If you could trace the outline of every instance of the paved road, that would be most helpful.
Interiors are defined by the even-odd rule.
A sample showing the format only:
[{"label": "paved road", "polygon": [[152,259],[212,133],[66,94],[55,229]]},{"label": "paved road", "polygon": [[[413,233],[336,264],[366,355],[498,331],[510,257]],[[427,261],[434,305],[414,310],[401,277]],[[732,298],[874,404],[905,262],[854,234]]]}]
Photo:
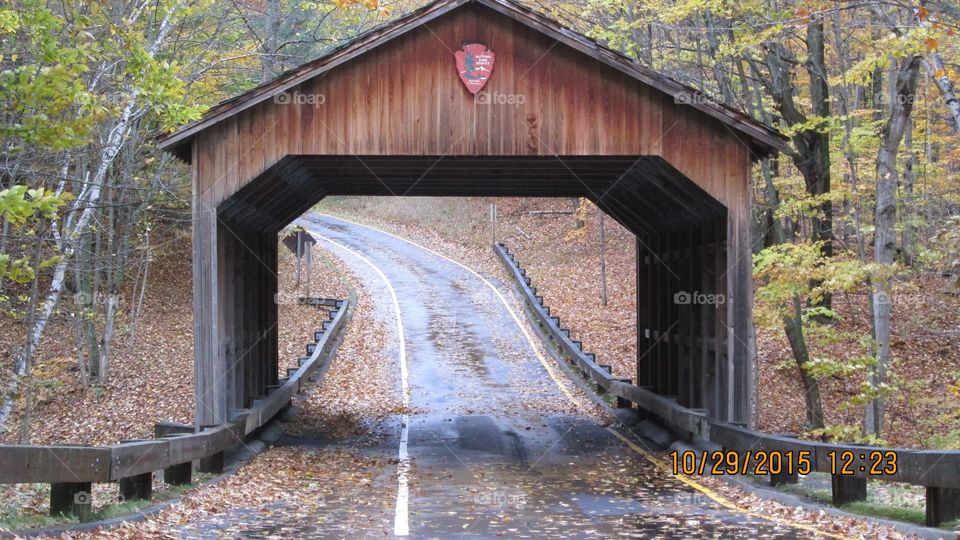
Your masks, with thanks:
[{"label": "paved road", "polygon": [[[596,420],[579,412],[554,382],[504,303],[478,276],[430,252],[383,233],[329,217],[311,215],[299,222],[318,236],[362,277],[378,302],[377,313],[394,330],[392,352],[398,360],[398,371],[405,365],[410,413],[389,424],[395,432],[382,440],[380,451],[400,457],[399,474],[384,475],[385,482],[396,482],[393,492],[400,494],[391,506],[393,530],[344,530],[355,536],[381,536],[407,532],[414,537],[605,537],[612,536],[793,538],[807,533],[731,512],[663,473],[626,446]],[[404,381],[398,372],[398,391]]]}]

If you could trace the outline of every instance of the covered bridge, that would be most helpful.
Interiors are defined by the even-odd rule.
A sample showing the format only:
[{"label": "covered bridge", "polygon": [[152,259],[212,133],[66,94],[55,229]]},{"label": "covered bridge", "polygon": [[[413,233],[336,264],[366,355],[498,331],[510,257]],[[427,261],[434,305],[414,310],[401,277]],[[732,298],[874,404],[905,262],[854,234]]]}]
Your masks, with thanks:
[{"label": "covered bridge", "polygon": [[[212,108],[203,118],[162,138],[161,146],[193,165],[193,256],[197,425],[219,424],[263,394],[277,380],[277,233],[327,195],[506,196],[587,197],[635,234],[637,239],[638,347],[636,383],[720,419],[750,423],[753,360],[749,337],[751,313],[751,173],[753,161],[787,147],[782,137],[744,115],[706,99],[690,89],[509,0],[440,0],[364,35],[329,54]],[[704,305],[693,293],[724,295],[722,305]]]}]

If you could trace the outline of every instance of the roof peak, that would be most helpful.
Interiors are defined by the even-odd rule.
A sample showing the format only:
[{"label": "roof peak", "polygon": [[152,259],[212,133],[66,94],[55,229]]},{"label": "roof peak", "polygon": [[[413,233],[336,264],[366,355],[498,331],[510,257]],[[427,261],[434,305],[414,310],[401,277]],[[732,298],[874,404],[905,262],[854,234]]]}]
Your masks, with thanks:
[{"label": "roof peak", "polygon": [[190,148],[188,144],[196,134],[228,118],[368,52],[435,19],[468,5],[480,5],[523,24],[618,70],[661,92],[671,96],[679,103],[689,106],[719,121],[750,139],[760,155],[764,155],[779,151],[790,152],[786,138],[768,127],[737,110],[714,101],[696,98],[703,93],[643,65],[621,53],[609,48],[538,11],[512,0],[436,0],[396,19],[374,27],[322,56],[287,71],[267,82],[213,106],[198,120],[183,126],[159,139],[161,148],[188,160]]}]

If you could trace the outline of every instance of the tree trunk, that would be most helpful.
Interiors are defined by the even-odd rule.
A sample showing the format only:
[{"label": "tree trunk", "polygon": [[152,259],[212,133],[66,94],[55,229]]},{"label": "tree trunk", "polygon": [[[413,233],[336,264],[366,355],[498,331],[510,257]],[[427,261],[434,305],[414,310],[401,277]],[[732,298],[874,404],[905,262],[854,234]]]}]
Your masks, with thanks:
[{"label": "tree trunk", "polygon": [[912,118],[908,118],[904,136],[904,141],[907,151],[907,158],[904,165],[903,180],[903,199],[902,203],[903,213],[903,222],[901,242],[901,252],[904,263],[911,266],[916,262],[918,237],[916,203],[914,191],[915,187],[915,165],[917,161],[916,153],[913,147],[913,123]]},{"label": "tree trunk", "polygon": [[[31,284],[28,312],[28,325],[33,323],[36,317],[39,298],[39,267],[42,255],[42,243],[41,238],[38,234],[35,244],[33,260],[33,267],[36,271]],[[19,441],[21,445],[29,443],[31,432],[31,422],[33,402],[33,382],[28,380],[24,386],[24,406],[20,420],[20,430]],[[29,379],[33,350],[35,345],[28,342],[22,356],[22,368],[18,374],[19,378]]]},{"label": "tree trunk", "polygon": [[[871,372],[869,382],[874,389],[881,389],[886,381],[891,351],[890,347],[892,294],[892,265],[896,251],[895,229],[896,221],[896,196],[898,181],[896,158],[904,133],[908,127],[917,85],[920,63],[920,56],[910,56],[901,61],[895,75],[894,97],[891,101],[890,115],[883,129],[876,165],[875,251],[873,260],[881,270],[873,277],[872,310],[874,327],[875,365]],[[864,418],[864,434],[880,434],[883,426],[884,398],[877,396],[866,404]]]},{"label": "tree trunk", "polygon": [[277,37],[279,13],[279,0],[266,0],[265,4],[264,23],[264,32],[262,49],[261,54],[261,63],[262,71],[261,82],[266,83],[276,77],[279,73],[276,63],[276,56],[278,45]]},{"label": "tree trunk", "polygon": [[598,208],[599,220],[600,252],[600,274],[601,288],[600,293],[602,306],[606,306],[608,301],[607,294],[606,264],[605,241],[605,230],[604,219],[605,215],[603,211]]},{"label": "tree trunk", "polygon": [[142,280],[140,280],[140,285],[133,302],[131,317],[131,323],[130,336],[131,345],[135,343],[137,327],[145,296],[145,292],[148,285],[148,281],[150,261],[150,251],[151,231],[148,226],[145,235],[145,252],[143,258]]},{"label": "tree trunk", "polygon": [[[818,381],[808,373],[807,368],[810,358],[805,338],[803,324],[801,299],[795,295],[792,299],[791,313],[783,317],[783,324],[784,332],[790,344],[792,353],[803,385],[806,417],[806,429],[822,429],[824,425],[823,410]],[[773,183],[769,165],[765,163],[763,168],[765,183],[765,197],[768,205],[770,233],[767,237],[771,246],[785,243],[785,233],[782,225],[775,215],[780,203],[779,196]]]},{"label": "tree trunk", "polygon": [[797,296],[793,296],[793,315],[784,317],[784,329],[790,345],[801,379],[804,391],[805,400],[806,422],[807,429],[821,429],[825,426],[818,381],[808,373],[807,368],[810,358],[803,330],[802,319],[802,310],[801,299]]},{"label": "tree trunk", "polygon": [[581,201],[579,197],[571,197],[570,199],[572,207],[572,210],[575,222],[575,228],[578,229],[582,228],[584,226],[584,222],[579,213],[581,206]]},{"label": "tree trunk", "polygon": [[[816,126],[810,126],[797,132],[792,138],[796,151],[791,158],[803,177],[807,194],[813,197],[823,197],[831,191],[830,160],[830,136],[828,131]],[[788,127],[807,123],[809,119],[797,106],[794,86],[789,67],[796,63],[791,51],[780,42],[768,42],[763,45],[767,52],[764,59],[769,76],[761,79],[774,101]],[[826,118],[830,115],[828,76],[825,60],[824,25],[822,19],[817,18],[807,25],[807,60],[804,66],[809,76],[811,115],[815,117]],[[812,240],[821,244],[821,254],[825,257],[833,256],[833,209],[830,200],[823,200],[816,206],[817,214],[811,218]],[[830,294],[825,294],[819,305],[828,308],[831,304]],[[759,68],[751,61],[751,66],[758,75],[762,75]]]}]

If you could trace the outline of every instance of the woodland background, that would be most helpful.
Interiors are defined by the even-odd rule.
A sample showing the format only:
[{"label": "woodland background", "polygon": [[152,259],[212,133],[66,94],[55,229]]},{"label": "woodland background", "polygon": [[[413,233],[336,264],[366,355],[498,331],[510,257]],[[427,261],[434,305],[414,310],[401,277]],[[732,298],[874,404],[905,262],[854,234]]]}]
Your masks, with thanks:
[{"label": "woodland background", "polygon": [[[960,109],[955,87],[960,78],[960,6],[955,2],[715,0],[665,2],[599,0],[531,4],[535,8],[633,58],[701,91],[696,99],[712,99],[741,110],[789,136],[795,152],[758,163],[755,173],[755,254],[761,427],[828,439],[960,449],[960,197],[958,192]],[[410,1],[192,0],[73,1],[9,0],[0,5],[0,385],[0,434],[9,442],[133,437],[123,429],[136,414],[164,415],[163,391],[139,400],[130,387],[168,370],[168,357],[188,367],[191,354],[189,280],[190,185],[187,167],[156,149],[155,137],[197,117],[208,107],[320,55],[367,30],[424,5]],[[586,346],[626,367],[635,351],[620,329],[633,323],[630,303],[632,238],[585,201],[504,201],[510,241],[524,249],[564,318],[576,319],[580,305],[603,305],[601,320],[579,322]],[[438,204],[334,200],[328,209],[367,217],[423,237],[453,230],[454,215],[475,217],[459,240],[436,238],[469,258],[489,235],[483,216],[488,200]],[[97,420],[87,436],[72,433],[77,411]],[[555,271],[571,252],[582,260]],[[621,294],[599,293],[602,283]],[[569,212],[543,216],[536,209]]]}]

